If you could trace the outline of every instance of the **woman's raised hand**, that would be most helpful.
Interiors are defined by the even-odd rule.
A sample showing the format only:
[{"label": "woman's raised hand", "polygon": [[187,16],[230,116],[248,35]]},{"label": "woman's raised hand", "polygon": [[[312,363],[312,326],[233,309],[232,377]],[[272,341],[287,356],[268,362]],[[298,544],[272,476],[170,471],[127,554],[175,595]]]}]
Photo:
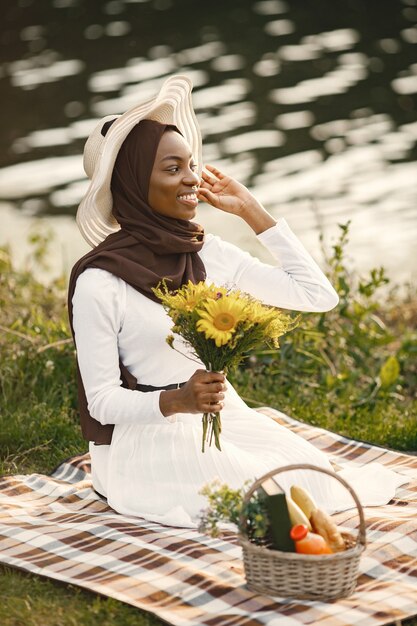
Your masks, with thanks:
[{"label": "woman's raised hand", "polygon": [[223,407],[224,393],[226,389],[224,374],[217,372],[208,372],[202,369],[198,369],[191,377],[183,387],[177,390],[163,391],[160,395],[160,408],[163,415],[167,416],[177,413],[202,413],[219,412]]},{"label": "woman's raised hand", "polygon": [[202,176],[202,181],[198,193],[198,199],[204,201],[221,210],[238,216],[245,220],[248,225],[258,234],[274,226],[276,221],[263,207],[244,185],[240,183],[231,177],[226,175],[216,168],[210,165],[206,165],[205,168],[209,173],[203,171]]},{"label": "woman's raised hand", "polygon": [[210,173],[203,171],[202,176],[202,181],[198,193],[198,199],[202,200],[223,211],[237,215],[241,215],[249,204],[255,203],[256,200],[246,187],[231,177],[226,175],[216,168],[210,165],[205,165],[205,169]]}]

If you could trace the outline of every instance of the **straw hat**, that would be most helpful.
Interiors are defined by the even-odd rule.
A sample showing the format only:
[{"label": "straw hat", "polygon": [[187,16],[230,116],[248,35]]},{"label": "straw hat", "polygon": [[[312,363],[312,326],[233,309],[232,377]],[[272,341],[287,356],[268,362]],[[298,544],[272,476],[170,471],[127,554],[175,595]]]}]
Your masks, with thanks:
[{"label": "straw hat", "polygon": [[[112,214],[112,196],[110,188],[112,174],[117,155],[124,140],[133,127],[143,119],[151,119],[166,124],[175,124],[189,143],[200,174],[202,169],[202,147],[201,134],[191,101],[192,82],[186,75],[174,75],[166,80],[156,96],[137,105],[122,115],[105,116],[97,125],[86,141],[83,161],[84,169],[91,182],[88,189],[77,210],[76,221],[83,237],[94,248],[110,234],[119,230],[120,226]],[[104,137],[101,131],[105,123],[114,120]]]}]

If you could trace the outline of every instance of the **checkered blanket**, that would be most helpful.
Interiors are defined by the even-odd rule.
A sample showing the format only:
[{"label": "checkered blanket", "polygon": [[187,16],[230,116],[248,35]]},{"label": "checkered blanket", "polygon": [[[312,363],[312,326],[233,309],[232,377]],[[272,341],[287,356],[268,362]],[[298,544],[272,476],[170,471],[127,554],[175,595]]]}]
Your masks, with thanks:
[{"label": "checkered blanket", "polygon": [[[229,531],[220,539],[213,539],[194,530],[168,527],[115,513],[92,489],[88,455],[74,457],[61,464],[50,476],[36,474],[4,477],[0,482],[0,562],[35,573],[77,585],[144,609],[175,626],[296,626],[313,623],[325,626],[374,626],[391,623],[417,614],[417,458],[341,437],[327,431],[300,423],[270,408],[260,410],[328,453],[333,461],[359,465],[377,461],[405,475],[411,481],[399,489],[397,498],[384,507],[365,509],[368,547],[362,555],[357,589],[350,598],[326,603],[315,601],[292,601],[284,598],[261,595],[247,590],[242,561],[242,553],[235,533]],[[356,510],[337,514],[337,522],[351,528],[358,527]]]}]

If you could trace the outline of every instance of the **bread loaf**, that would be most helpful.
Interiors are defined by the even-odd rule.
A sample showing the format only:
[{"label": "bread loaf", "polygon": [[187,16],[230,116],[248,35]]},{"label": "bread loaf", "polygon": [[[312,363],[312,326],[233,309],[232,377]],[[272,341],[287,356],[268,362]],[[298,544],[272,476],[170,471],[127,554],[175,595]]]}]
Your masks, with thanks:
[{"label": "bread loaf", "polygon": [[321,535],[329,545],[333,552],[336,552],[345,550],[345,543],[342,536],[334,522],[327,513],[319,509],[312,512],[310,519],[313,531]]}]

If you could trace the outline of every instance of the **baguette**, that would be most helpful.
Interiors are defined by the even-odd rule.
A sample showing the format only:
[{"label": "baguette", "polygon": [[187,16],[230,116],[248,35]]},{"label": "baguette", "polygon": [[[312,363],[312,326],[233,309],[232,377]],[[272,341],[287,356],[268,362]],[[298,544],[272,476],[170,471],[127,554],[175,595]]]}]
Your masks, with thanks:
[{"label": "baguette", "polygon": [[312,512],[310,520],[314,532],[321,535],[329,545],[333,552],[336,552],[345,550],[345,543],[343,538],[334,522],[326,512],[318,509]]},{"label": "baguette", "polygon": [[292,526],[300,525],[301,524],[306,526],[310,532],[312,530],[312,526],[309,520],[299,506],[293,501],[291,497],[287,495],[286,499],[289,515]]},{"label": "baguette", "polygon": [[317,506],[312,496],[302,487],[295,485],[293,485],[290,490],[292,499],[300,508],[304,513],[309,520],[310,520],[312,512],[316,510]]}]

